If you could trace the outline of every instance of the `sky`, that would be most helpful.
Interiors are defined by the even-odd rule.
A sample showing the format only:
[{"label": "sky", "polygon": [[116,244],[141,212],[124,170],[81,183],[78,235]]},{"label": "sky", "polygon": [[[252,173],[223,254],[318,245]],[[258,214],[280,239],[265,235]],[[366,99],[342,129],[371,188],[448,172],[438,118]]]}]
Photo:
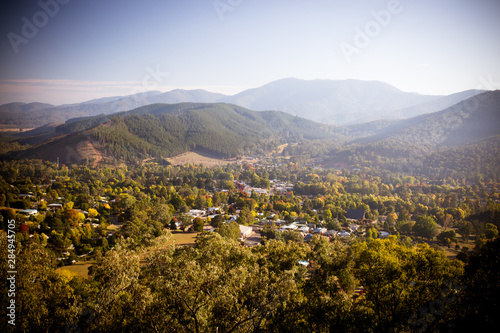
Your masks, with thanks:
[{"label": "sky", "polygon": [[164,0],[19,0],[2,3],[0,14],[0,104],[15,102],[42,102],[56,104],[76,103],[102,97],[132,94],[151,90],[196,89],[232,94],[285,78],[341,80],[345,79],[376,80],[388,83],[404,91],[435,95],[444,95],[471,89],[500,89],[500,1],[494,0],[189,0],[168,1]]}]

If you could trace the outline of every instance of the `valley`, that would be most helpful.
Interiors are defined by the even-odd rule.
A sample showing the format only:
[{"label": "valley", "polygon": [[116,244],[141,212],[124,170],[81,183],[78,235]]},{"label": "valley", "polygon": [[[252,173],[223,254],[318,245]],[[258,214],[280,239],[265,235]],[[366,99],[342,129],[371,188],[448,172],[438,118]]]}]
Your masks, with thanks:
[{"label": "valley", "polygon": [[[326,328],[344,331],[377,330],[409,331],[418,329],[416,310],[440,298],[454,298],[432,325],[438,330],[453,330],[469,319],[472,307],[486,308],[491,303],[478,300],[477,284],[490,283],[488,298],[499,288],[494,262],[498,256],[500,217],[500,91],[490,91],[447,105],[461,94],[441,100],[411,95],[411,103],[424,103],[425,107],[416,109],[397,91],[386,85],[374,84],[397,99],[382,107],[407,108],[389,118],[350,124],[328,123],[324,114],[321,123],[282,111],[257,111],[239,105],[219,102],[221,96],[175,91],[176,99],[197,96],[214,99],[208,103],[194,102],[139,104],[136,96],[129,100],[135,107],[118,111],[112,104],[128,105],[118,96],[66,107],[65,111],[78,110],[78,118],[66,119],[38,104],[14,106],[22,112],[23,108],[48,122],[32,129],[0,133],[0,239],[3,251],[16,247],[19,272],[19,299],[33,299],[39,306],[19,305],[25,314],[19,325],[57,332],[70,323],[77,326],[90,313],[89,330],[158,331],[210,331],[227,323],[250,332],[253,318],[258,331],[303,331],[304,325],[320,325],[312,331],[324,332]],[[258,109],[264,106],[251,96],[266,94],[261,91],[244,93],[234,100]],[[365,114],[350,114],[345,109],[343,122],[372,119]],[[158,91],[140,97],[160,101],[165,97]],[[282,81],[265,88],[284,93]],[[4,126],[15,129],[15,111]],[[94,105],[107,104],[108,112],[88,114],[103,111]],[[349,82],[339,88],[345,95],[345,89],[358,82]],[[369,92],[362,90],[353,95],[357,100]],[[197,306],[204,315],[185,310]],[[396,119],[402,113],[417,115],[404,119]],[[300,104],[301,96],[285,97]],[[33,326],[33,317],[45,320]],[[324,82],[307,82],[317,88]],[[478,267],[488,273],[477,276]],[[166,321],[156,319],[158,310]],[[16,231],[6,238],[12,225]],[[284,80],[301,86],[304,82]],[[419,114],[423,109],[435,112]]]}]

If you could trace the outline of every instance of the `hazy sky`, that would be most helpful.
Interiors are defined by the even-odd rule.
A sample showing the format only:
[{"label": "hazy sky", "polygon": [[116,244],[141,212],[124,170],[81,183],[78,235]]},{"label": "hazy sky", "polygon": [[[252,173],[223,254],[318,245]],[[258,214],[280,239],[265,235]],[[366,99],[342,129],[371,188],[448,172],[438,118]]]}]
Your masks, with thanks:
[{"label": "hazy sky", "polygon": [[20,0],[3,2],[1,11],[0,78],[0,104],[16,101],[28,102],[37,101],[57,104],[79,102],[99,97],[130,94],[147,90],[162,90],[201,88],[211,91],[231,94],[287,77],[306,79],[355,79],[384,81],[402,90],[430,94],[446,94],[471,89],[500,89],[500,0],[352,0],[346,1],[324,0],[141,0]]}]

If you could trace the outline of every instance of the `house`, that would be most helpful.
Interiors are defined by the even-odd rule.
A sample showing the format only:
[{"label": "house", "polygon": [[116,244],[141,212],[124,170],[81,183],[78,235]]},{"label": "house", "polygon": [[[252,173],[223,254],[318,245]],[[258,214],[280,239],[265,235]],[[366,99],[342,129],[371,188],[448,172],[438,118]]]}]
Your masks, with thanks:
[{"label": "house", "polygon": [[240,237],[243,239],[245,239],[250,236],[253,232],[253,228],[249,226],[239,225],[240,231]]},{"label": "house", "polygon": [[300,227],[298,230],[302,232],[307,234],[308,232],[309,234],[310,228],[306,226],[302,226],[304,227]]},{"label": "house", "polygon": [[358,230],[359,226],[355,224],[349,224],[349,226],[348,226],[351,231],[354,232]]},{"label": "house", "polygon": [[207,209],[207,213],[210,214],[215,214],[217,211],[218,209],[220,212],[220,207],[208,207]]},{"label": "house", "polygon": [[315,228],[313,231],[313,233],[317,234],[321,234],[322,235],[326,233],[327,231],[327,229],[325,228]]},{"label": "house", "polygon": [[309,265],[309,261],[305,260],[298,260],[297,262],[301,265],[305,267],[307,267]]},{"label": "house", "polygon": [[351,235],[349,231],[348,231],[342,230],[344,231],[339,231],[341,232],[337,233],[338,236],[343,237],[349,237]]},{"label": "house", "polygon": [[36,216],[38,213],[39,212],[35,209],[23,209],[25,210],[21,210],[19,213],[30,216]]},{"label": "house", "polygon": [[50,210],[54,211],[58,209],[62,209],[63,208],[62,204],[58,203],[52,203],[54,204],[50,204],[46,207]]},{"label": "house", "polygon": [[347,209],[346,218],[349,219],[357,220],[361,221],[364,220],[365,216],[365,211],[360,209]]},{"label": "house", "polygon": [[324,234],[327,236],[333,236],[337,235],[338,231],[334,230],[329,230]]},{"label": "house", "polygon": [[203,210],[199,210],[194,209],[190,210],[187,214],[192,216],[193,217],[199,217],[205,214],[205,211]]},{"label": "house", "polygon": [[290,225],[286,225],[281,227],[281,229],[286,230],[293,230],[297,229],[297,226],[292,224]]}]

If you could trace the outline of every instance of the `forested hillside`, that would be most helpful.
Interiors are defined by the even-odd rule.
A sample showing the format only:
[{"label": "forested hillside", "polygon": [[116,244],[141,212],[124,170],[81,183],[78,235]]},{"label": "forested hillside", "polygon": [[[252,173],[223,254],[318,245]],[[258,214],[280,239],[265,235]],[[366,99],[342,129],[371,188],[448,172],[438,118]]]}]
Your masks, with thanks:
[{"label": "forested hillside", "polygon": [[406,120],[394,121],[379,121],[345,127],[334,127],[337,138],[326,140],[303,140],[299,146],[287,146],[284,150],[285,156],[293,156],[291,160],[304,162],[310,159],[320,159],[325,167],[346,168],[344,167],[358,168],[362,167],[377,168],[382,171],[399,172],[414,174],[422,174],[436,178],[451,176],[477,180],[482,178],[491,179],[500,179],[500,156],[499,152],[500,118],[500,91],[494,91],[479,95],[440,112],[421,116]]},{"label": "forested hillside", "polygon": [[[442,111],[392,123],[374,129],[375,133],[356,141],[356,143],[378,145],[382,144],[389,147],[399,146],[414,147],[426,151],[431,151],[437,148],[449,147],[473,143],[493,135],[500,134],[500,91],[484,93],[466,100]],[[362,126],[353,126],[357,129]]]},{"label": "forested hillside", "polygon": [[[246,152],[264,153],[273,149],[280,143],[297,141],[304,138],[312,140],[330,138],[332,129],[330,127],[280,112],[271,111],[263,112],[256,112],[228,104],[209,104],[184,103],[175,105],[157,104],[149,105],[129,112],[117,114],[111,117],[105,116],[92,117],[69,122],[56,128],[55,134],[61,137],[21,153],[22,158],[34,155],[51,156],[60,152],[60,156],[70,146],[77,153],[74,143],[84,138],[103,154],[115,160],[134,161],[150,157],[164,157],[173,156],[188,151],[197,151],[215,154],[222,157],[231,158]],[[70,140],[74,144],[67,144]]]}]

